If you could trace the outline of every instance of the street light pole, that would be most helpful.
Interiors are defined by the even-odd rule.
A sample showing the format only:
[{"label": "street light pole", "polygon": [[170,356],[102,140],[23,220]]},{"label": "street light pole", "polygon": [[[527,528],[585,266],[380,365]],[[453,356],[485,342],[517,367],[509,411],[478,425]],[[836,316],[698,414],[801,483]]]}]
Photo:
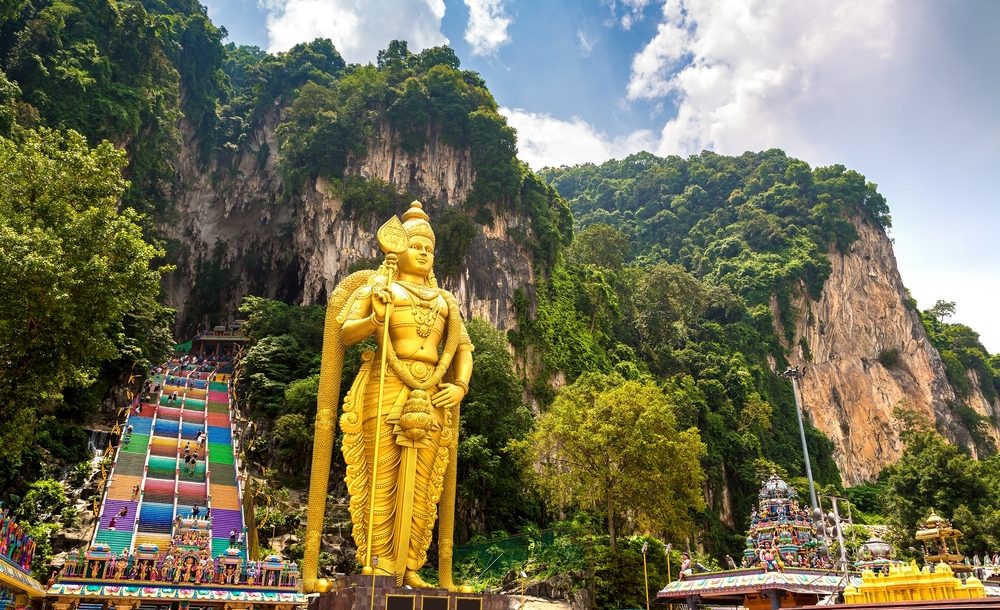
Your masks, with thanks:
[{"label": "street light pole", "polygon": [[791,367],[781,375],[788,378],[792,381],[794,399],[796,407],[796,411],[805,467],[809,488],[811,505],[815,516],[819,511],[819,505],[818,501],[811,469],[811,465],[804,430],[800,392],[798,382],[805,374],[799,371],[797,367]]}]

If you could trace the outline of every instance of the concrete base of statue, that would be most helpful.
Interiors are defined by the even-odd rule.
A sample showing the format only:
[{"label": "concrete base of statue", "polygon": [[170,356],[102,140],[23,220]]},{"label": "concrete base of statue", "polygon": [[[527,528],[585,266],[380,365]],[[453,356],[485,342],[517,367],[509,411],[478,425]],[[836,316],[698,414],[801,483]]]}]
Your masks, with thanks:
[{"label": "concrete base of statue", "polygon": [[309,597],[309,610],[507,610],[510,602],[509,596],[494,594],[452,592],[435,588],[419,589],[396,586],[394,576],[384,576],[352,575],[342,579],[338,579],[335,590]]}]

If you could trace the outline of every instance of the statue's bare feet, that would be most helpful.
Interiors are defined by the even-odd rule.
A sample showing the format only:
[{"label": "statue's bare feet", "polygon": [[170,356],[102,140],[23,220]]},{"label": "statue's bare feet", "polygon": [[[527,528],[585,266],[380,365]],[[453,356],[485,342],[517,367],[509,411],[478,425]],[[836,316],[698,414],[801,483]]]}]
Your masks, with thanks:
[{"label": "statue's bare feet", "polygon": [[421,578],[416,571],[407,570],[403,579],[403,584],[415,588],[432,588],[432,586]]}]

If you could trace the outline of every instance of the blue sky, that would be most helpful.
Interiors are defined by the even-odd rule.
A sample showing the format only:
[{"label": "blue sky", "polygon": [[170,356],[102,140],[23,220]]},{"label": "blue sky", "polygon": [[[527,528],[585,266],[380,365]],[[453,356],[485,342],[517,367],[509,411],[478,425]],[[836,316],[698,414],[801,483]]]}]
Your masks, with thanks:
[{"label": "blue sky", "polygon": [[393,38],[408,40],[412,51],[444,43],[453,46],[466,68],[481,73],[518,135],[520,156],[534,167],[616,159],[638,150],[685,155],[708,149],[727,154],[778,147],[814,165],[842,163],[877,183],[892,209],[895,249],[904,282],[924,309],[938,299],[957,301],[956,321],[972,325],[992,352],[1000,352],[1000,258],[997,235],[1000,216],[1000,2],[905,0],[599,0],[206,0],[211,18],[227,29],[232,41],[278,51],[318,36],[329,37],[349,62],[368,62]]}]

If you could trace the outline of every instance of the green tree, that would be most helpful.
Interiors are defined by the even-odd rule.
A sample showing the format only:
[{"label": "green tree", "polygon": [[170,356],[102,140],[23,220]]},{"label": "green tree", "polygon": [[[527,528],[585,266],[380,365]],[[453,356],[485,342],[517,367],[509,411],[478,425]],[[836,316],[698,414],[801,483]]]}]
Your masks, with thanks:
[{"label": "green tree", "polygon": [[[971,505],[974,514],[980,513],[980,504],[989,497],[986,482],[980,473],[981,465],[931,429],[909,429],[903,435],[906,448],[900,459],[883,473],[886,489],[886,497],[893,499],[886,503],[890,522],[904,532],[906,538],[912,540],[916,528],[933,511],[946,519],[954,519],[960,506]],[[966,524],[955,524],[959,527]]]},{"label": "green tree", "polygon": [[505,336],[485,320],[474,318],[466,325],[475,348],[473,376],[470,382],[470,390],[461,407],[461,427],[459,439],[458,483],[458,514],[464,537],[519,529],[526,523],[535,521],[539,518],[540,498],[525,484],[526,457],[515,442],[527,437],[533,426],[532,414],[523,401],[523,383],[515,371]]},{"label": "green tree", "polygon": [[29,487],[27,492],[14,512],[15,517],[24,522],[54,521],[69,505],[64,486],[57,480],[49,478],[35,480]]},{"label": "green tree", "polygon": [[612,552],[616,552],[620,526],[630,530],[657,532],[676,540],[687,534],[692,525],[692,512],[705,508],[701,489],[704,478],[700,462],[706,450],[696,429],[677,430],[675,410],[658,386],[650,381],[627,381],[616,375],[585,374],[561,391],[547,411],[537,420],[537,428],[530,441],[536,461],[540,464],[540,477],[544,488],[557,504],[585,507],[593,505],[603,511],[607,519]]},{"label": "green tree", "polygon": [[279,466],[283,472],[303,475],[309,471],[309,462],[313,441],[313,425],[302,413],[289,413],[276,418],[271,431],[271,440],[274,453],[273,463]]},{"label": "green tree", "polygon": [[663,352],[677,346],[688,337],[690,327],[703,312],[706,302],[706,292],[702,285],[681,266],[662,263],[644,272],[636,296],[637,325],[645,350],[659,363],[664,363]]},{"label": "green tree", "polygon": [[934,305],[926,312],[940,322],[944,322],[944,319],[955,315],[956,307],[956,303],[952,301],[937,300]]},{"label": "green tree", "polygon": [[285,404],[288,410],[294,413],[301,413],[312,419],[315,415],[319,381],[319,375],[315,374],[308,377],[296,380],[288,384],[285,391]]},{"label": "green tree", "polygon": [[37,415],[62,400],[64,387],[85,388],[94,382],[102,363],[121,356],[126,317],[150,306],[149,295],[158,295],[161,271],[151,269],[153,259],[163,253],[143,240],[138,213],[118,206],[127,184],[121,174],[126,154],[105,142],[91,149],[80,134],[42,129],[25,132],[21,142],[0,138],[0,354],[0,405],[5,421],[0,436],[8,458],[17,456],[34,437]]},{"label": "green tree", "polygon": [[571,262],[582,264],[593,264],[616,271],[620,271],[629,255],[631,246],[629,238],[626,234],[617,228],[605,223],[595,223],[575,233],[572,242],[566,252],[566,259]]}]

